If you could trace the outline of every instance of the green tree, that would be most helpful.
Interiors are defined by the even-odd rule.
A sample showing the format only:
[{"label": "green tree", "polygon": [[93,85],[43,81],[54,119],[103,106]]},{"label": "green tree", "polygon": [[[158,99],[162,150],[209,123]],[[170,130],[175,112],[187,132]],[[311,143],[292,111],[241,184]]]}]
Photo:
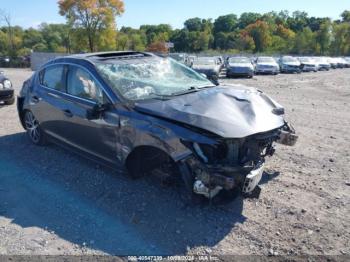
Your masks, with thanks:
[{"label": "green tree", "polygon": [[316,40],[320,47],[320,53],[323,55],[327,53],[329,49],[331,42],[331,23],[327,21],[327,22],[321,24],[320,27],[319,31],[317,31],[317,35]]},{"label": "green tree", "polygon": [[334,37],[334,41],[332,41],[330,49],[331,49],[331,51],[332,55],[339,56],[344,55],[348,55],[350,51],[350,24],[348,23],[340,23],[342,24],[337,24],[333,26]]},{"label": "green tree", "polygon": [[350,22],[350,11],[349,10],[345,10],[341,15],[343,23],[344,22]]},{"label": "green tree", "polygon": [[234,31],[237,27],[238,20],[236,15],[234,14],[228,14],[230,15],[220,16],[215,20],[214,25],[214,32],[215,34],[221,32],[230,32]]},{"label": "green tree", "polygon": [[294,48],[294,53],[300,54],[303,55],[311,55],[315,53],[316,49],[315,43],[316,43],[315,35],[309,27],[305,27],[302,31],[297,33],[295,37]]},{"label": "green tree", "polygon": [[261,18],[261,14],[257,13],[249,12],[244,12],[246,13],[242,13],[239,19],[238,24],[239,28],[242,29],[246,28],[248,25],[253,24]]},{"label": "green tree", "polygon": [[201,19],[197,17],[196,18],[192,18],[185,21],[184,24],[185,27],[188,31],[193,32],[191,31],[195,32],[203,30],[202,29],[202,19]]}]

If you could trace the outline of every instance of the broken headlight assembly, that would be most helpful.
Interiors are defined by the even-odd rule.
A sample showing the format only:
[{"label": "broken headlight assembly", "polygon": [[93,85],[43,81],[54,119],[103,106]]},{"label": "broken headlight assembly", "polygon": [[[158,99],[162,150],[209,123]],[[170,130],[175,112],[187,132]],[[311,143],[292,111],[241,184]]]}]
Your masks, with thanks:
[{"label": "broken headlight assembly", "polygon": [[[191,150],[203,163],[212,165],[213,164],[223,164],[228,157],[233,161],[228,161],[231,163],[237,163],[238,157],[239,143],[235,142],[228,142],[223,140],[219,140],[214,144],[203,144],[195,142],[183,141],[182,142],[185,146]],[[230,155],[231,157],[227,156]]]}]

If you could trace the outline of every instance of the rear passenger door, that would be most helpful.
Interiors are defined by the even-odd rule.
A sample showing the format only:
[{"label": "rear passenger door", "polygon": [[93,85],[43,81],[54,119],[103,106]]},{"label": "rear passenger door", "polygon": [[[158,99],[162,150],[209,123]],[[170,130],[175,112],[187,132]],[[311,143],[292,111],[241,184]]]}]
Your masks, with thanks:
[{"label": "rear passenger door", "polygon": [[58,65],[50,65],[39,72],[39,76],[38,83],[35,87],[31,95],[30,99],[31,109],[33,113],[39,121],[42,128],[46,133],[56,138],[62,138],[62,126],[64,118],[63,109],[65,107],[63,103],[62,97],[65,91],[65,77],[66,67],[60,64]]},{"label": "rear passenger door", "polygon": [[96,104],[106,104],[110,102],[100,83],[95,79],[91,73],[84,68],[79,66],[70,65],[67,74],[67,86],[66,90],[67,94],[64,111],[65,115],[65,125],[64,136],[67,142],[72,146],[89,154],[104,160],[112,164],[116,164],[116,137],[119,120],[117,115],[110,111],[103,112],[99,118],[90,120],[87,117],[89,111],[91,111]]}]

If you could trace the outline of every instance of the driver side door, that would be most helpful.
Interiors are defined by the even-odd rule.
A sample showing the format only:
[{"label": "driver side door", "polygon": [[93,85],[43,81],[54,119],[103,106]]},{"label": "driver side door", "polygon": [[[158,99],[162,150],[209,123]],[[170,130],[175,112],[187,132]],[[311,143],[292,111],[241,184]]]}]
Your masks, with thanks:
[{"label": "driver side door", "polygon": [[115,165],[117,160],[116,153],[116,144],[119,120],[118,115],[113,110],[112,104],[110,110],[102,111],[96,118],[92,119],[87,117],[97,104],[107,104],[111,103],[101,85],[87,69],[79,66],[69,65],[67,74],[66,85],[65,109],[64,110],[65,119],[64,136],[68,144],[73,147],[78,149],[83,152]]}]

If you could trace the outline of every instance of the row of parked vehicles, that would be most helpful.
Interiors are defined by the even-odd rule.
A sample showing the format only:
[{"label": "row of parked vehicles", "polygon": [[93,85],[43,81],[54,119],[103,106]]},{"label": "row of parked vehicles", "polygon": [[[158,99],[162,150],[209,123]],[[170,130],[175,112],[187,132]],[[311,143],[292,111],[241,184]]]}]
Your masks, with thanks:
[{"label": "row of parked vehicles", "polygon": [[325,71],[338,68],[350,68],[350,57],[343,58],[339,57],[338,58],[326,57],[295,57],[291,56],[273,57],[264,56],[251,58],[242,56],[224,57],[219,56],[215,57],[202,57],[188,56],[184,61],[184,63],[196,71],[205,75],[210,79],[217,79],[221,73],[222,69],[226,68],[226,77],[252,77],[256,74],[271,74],[275,75],[281,73],[293,73]]}]

